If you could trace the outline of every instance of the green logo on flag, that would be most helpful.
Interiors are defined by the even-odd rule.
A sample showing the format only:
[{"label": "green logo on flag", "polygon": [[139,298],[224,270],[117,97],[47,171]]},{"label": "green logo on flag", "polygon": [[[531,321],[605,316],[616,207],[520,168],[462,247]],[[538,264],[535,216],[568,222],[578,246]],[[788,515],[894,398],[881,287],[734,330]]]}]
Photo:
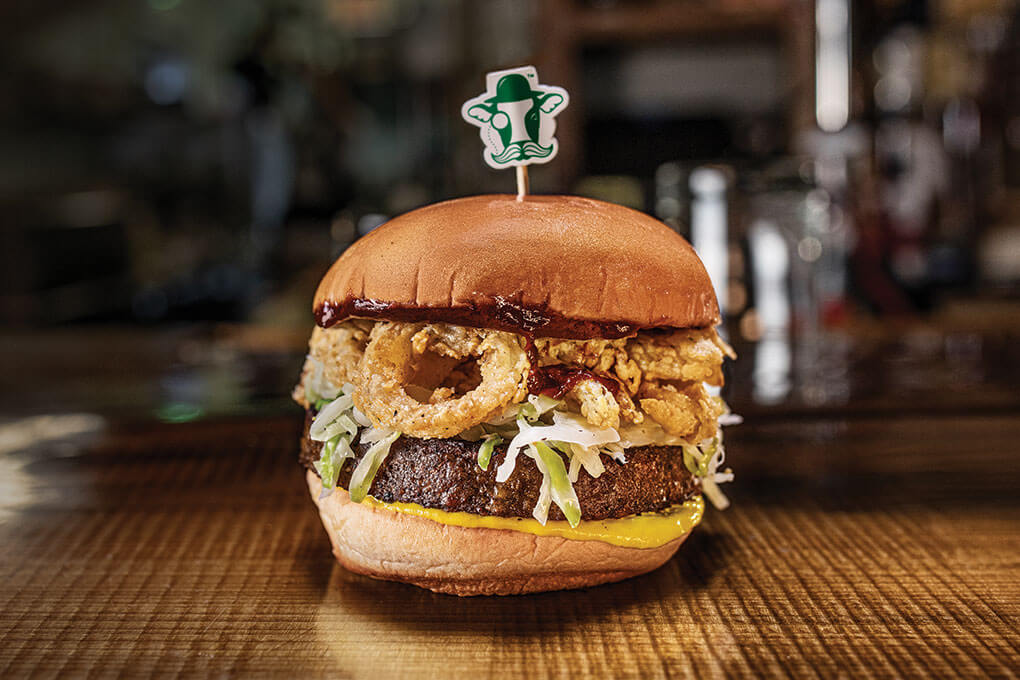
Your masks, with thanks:
[{"label": "green logo on flag", "polygon": [[518,68],[488,73],[486,78],[487,92],[465,102],[462,108],[462,116],[467,122],[480,128],[480,137],[487,148],[483,155],[487,164],[496,169],[549,162],[558,152],[558,143],[555,137],[555,116],[569,105],[569,95],[563,88],[539,84],[536,67],[526,66]]}]

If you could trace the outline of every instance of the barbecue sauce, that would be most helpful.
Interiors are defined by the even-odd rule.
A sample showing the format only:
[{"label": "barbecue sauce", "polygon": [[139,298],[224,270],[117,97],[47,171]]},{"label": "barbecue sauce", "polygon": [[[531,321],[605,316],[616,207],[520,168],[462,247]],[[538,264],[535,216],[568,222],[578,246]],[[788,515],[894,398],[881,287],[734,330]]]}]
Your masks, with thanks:
[{"label": "barbecue sauce", "polygon": [[316,321],[319,326],[327,328],[350,317],[371,318],[405,322],[447,323],[469,327],[494,329],[532,336],[571,339],[588,339],[597,338],[612,339],[634,336],[642,327],[626,322],[606,322],[570,319],[542,307],[526,306],[511,298],[496,296],[490,301],[455,307],[438,308],[410,306],[369,299],[352,299],[343,303],[323,302],[315,310]]},{"label": "barbecue sauce", "polygon": [[529,393],[560,399],[568,393],[579,383],[585,380],[594,380],[607,389],[616,398],[622,386],[616,379],[598,374],[584,368],[560,365],[540,366],[538,354],[532,338],[528,338],[526,349],[531,367],[527,382]]}]

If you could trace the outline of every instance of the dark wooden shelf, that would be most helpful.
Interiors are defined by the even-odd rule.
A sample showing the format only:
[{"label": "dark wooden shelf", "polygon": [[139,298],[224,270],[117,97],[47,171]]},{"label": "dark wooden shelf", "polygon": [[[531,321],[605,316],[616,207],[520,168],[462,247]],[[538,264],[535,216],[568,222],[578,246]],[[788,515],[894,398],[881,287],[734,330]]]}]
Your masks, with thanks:
[{"label": "dark wooden shelf", "polygon": [[784,103],[791,147],[796,134],[814,125],[814,4],[809,0],[789,0],[759,5],[748,4],[739,6],[706,1],[622,3],[604,8],[587,7],[575,0],[544,0],[535,27],[538,40],[535,60],[544,81],[561,85],[571,93],[571,104],[559,119],[560,153],[550,171],[558,178],[558,185],[570,188],[578,178],[583,166],[580,132],[585,116],[585,97],[581,76],[584,47],[595,45],[623,45],[701,43],[724,40],[771,41],[777,43],[787,80],[780,86],[786,98]]},{"label": "dark wooden shelf", "polygon": [[764,33],[781,34],[786,12],[780,8],[758,8],[734,9],[706,3],[653,3],[648,5],[625,5],[602,9],[581,8],[574,11],[572,29],[582,42],[636,41],[706,37],[712,39],[731,34]]}]

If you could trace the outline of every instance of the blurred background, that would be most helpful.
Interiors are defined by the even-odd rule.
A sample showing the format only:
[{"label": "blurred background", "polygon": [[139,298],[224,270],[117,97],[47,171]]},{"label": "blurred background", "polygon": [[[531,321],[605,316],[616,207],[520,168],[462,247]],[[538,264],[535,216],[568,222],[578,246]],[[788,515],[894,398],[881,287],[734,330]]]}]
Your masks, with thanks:
[{"label": "blurred background", "polygon": [[321,275],[346,246],[393,215],[448,197],[515,190],[513,173],[493,171],[483,164],[477,130],[460,120],[460,104],[483,90],[485,71],[534,63],[543,82],[568,88],[572,104],[558,119],[559,157],[532,170],[532,191],[577,193],[628,205],[656,216],[693,241],[708,265],[726,315],[726,333],[739,352],[726,392],[735,411],[765,416],[778,412],[1016,409],[1020,402],[1020,6],[1005,0],[226,0],[58,0],[0,5],[0,357],[0,414],[7,416],[77,410],[178,422],[210,417],[286,412],[311,326],[311,296]]}]

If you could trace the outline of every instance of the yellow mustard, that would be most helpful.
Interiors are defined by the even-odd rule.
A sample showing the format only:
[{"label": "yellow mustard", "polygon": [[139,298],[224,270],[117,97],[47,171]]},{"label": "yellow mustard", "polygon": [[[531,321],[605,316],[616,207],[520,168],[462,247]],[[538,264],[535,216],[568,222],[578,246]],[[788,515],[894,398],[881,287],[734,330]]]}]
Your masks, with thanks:
[{"label": "yellow mustard", "polygon": [[572,540],[596,540],[623,547],[638,548],[653,548],[661,546],[686,534],[699,524],[705,511],[703,497],[698,496],[659,512],[643,513],[617,519],[582,521],[575,527],[571,527],[567,521],[548,521],[544,526],[532,518],[514,518],[476,515],[463,512],[450,512],[424,507],[418,504],[395,502],[386,504],[368,495],[363,502],[373,507],[412,515],[444,524],[472,528],[486,528],[518,531],[543,536],[556,536]]}]

